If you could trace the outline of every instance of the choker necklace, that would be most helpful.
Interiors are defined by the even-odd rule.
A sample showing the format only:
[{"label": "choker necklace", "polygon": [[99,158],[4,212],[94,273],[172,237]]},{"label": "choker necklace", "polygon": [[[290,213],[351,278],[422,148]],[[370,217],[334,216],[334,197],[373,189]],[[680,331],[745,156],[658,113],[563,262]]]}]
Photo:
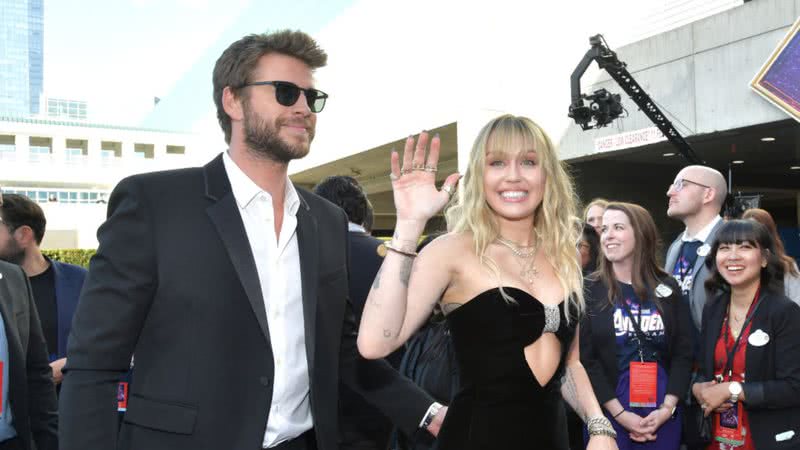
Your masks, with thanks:
[{"label": "choker necklace", "polygon": [[496,241],[510,249],[517,258],[515,259],[520,266],[520,277],[529,284],[533,285],[538,274],[538,270],[534,264],[539,245],[539,239],[537,234],[533,246],[521,246],[510,240],[500,236],[496,237]]}]

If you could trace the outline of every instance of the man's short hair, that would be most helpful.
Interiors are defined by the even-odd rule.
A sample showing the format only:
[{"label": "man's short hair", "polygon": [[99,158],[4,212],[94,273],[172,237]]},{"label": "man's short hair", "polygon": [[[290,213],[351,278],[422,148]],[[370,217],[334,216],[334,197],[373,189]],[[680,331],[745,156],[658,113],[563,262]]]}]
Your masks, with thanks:
[{"label": "man's short hair", "polygon": [[354,178],[347,176],[329,176],[313,188],[314,193],[330,201],[344,210],[350,222],[363,226],[367,218],[369,208],[369,204],[366,195],[363,191],[358,183]]},{"label": "man's short hair", "polygon": [[46,227],[46,219],[43,211],[39,205],[26,196],[17,194],[3,194],[2,199],[4,200],[0,204],[0,216],[7,225],[13,229],[19,228],[21,226],[29,226],[33,231],[37,245],[40,245],[45,233]]},{"label": "man's short hair", "polygon": [[259,59],[266,54],[277,53],[297,58],[310,67],[312,71],[327,64],[327,55],[319,46],[313,38],[304,32],[289,30],[284,30],[271,33],[251,34],[244,37],[230,45],[217,60],[213,72],[213,96],[217,111],[218,120],[225,135],[226,142],[230,143],[232,126],[230,118],[224,109],[222,102],[224,87],[230,87],[234,95],[238,96],[240,92],[246,97],[246,91],[241,91],[242,87],[249,82],[256,81],[282,81],[280,80],[250,80],[252,73],[258,64]]}]

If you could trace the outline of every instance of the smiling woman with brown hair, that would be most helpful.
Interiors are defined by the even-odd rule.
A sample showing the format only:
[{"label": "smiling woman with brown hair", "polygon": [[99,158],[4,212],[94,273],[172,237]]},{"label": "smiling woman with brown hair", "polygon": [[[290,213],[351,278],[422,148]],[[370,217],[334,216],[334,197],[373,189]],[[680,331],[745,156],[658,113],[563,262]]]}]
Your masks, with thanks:
[{"label": "smiling woman with brown hair", "polygon": [[688,389],[692,355],[688,306],[681,298],[677,283],[657,264],[658,232],[651,215],[641,206],[629,203],[613,202],[607,205],[602,219],[601,254],[598,271],[587,279],[587,313],[581,324],[581,358],[598,398],[617,431],[617,442],[620,449],[676,450],[680,447],[681,429],[679,400]]}]

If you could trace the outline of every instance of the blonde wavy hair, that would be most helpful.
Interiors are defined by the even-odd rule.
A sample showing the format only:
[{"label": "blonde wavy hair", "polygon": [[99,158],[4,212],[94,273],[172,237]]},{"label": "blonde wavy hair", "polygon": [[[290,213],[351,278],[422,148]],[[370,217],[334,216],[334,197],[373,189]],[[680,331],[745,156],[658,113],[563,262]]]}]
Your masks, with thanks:
[{"label": "blonde wavy hair", "polygon": [[563,303],[567,320],[572,316],[571,311],[579,316],[584,311],[583,281],[581,268],[576,247],[580,239],[581,221],[576,215],[578,200],[565,164],[559,161],[550,138],[536,123],[524,116],[503,115],[492,120],[483,127],[473,144],[467,169],[459,191],[445,214],[449,232],[472,232],[474,249],[480,260],[496,274],[502,295],[507,301],[515,302],[502,288],[498,266],[486,253],[488,246],[499,236],[499,229],[495,214],[487,204],[483,186],[483,177],[487,151],[498,152],[502,157],[513,156],[532,147],[536,153],[545,176],[544,190],[542,202],[535,211],[534,226],[548,261],[553,267],[567,300]]}]

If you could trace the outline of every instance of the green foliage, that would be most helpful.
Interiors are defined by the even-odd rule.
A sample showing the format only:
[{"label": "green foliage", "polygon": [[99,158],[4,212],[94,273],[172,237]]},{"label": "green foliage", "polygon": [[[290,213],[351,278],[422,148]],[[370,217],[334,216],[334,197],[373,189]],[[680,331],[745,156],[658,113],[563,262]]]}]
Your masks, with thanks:
[{"label": "green foliage", "polygon": [[96,253],[96,249],[59,249],[57,250],[42,250],[42,253],[46,256],[54,260],[66,263],[74,264],[88,269],[91,257]]}]

